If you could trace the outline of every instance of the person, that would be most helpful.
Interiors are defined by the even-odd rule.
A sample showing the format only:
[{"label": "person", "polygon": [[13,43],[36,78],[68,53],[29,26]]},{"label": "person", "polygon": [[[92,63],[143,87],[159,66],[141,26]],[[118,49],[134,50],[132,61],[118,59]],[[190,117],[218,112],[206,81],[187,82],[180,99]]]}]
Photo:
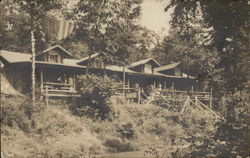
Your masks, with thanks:
[{"label": "person", "polygon": [[159,84],[159,88],[157,89],[162,90],[162,86],[163,85]]}]

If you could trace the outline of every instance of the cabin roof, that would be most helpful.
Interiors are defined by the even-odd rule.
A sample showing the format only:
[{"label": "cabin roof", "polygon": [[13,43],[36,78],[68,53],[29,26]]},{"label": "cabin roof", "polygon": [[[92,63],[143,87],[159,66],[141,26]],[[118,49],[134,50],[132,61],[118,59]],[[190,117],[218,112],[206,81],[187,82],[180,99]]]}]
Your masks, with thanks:
[{"label": "cabin roof", "polygon": [[[77,64],[87,61],[89,58],[89,56],[83,58],[79,60],[78,60]],[[100,55],[101,54],[103,53],[95,53],[90,55],[90,59],[92,59]]]},{"label": "cabin roof", "polygon": [[68,56],[72,56],[72,54],[65,49],[63,48],[59,45],[54,45],[56,46],[53,46],[45,50],[41,53],[40,53],[35,56],[39,56],[48,52],[56,48],[57,48],[61,49],[64,54]]},{"label": "cabin roof", "polygon": [[183,76],[182,76],[168,75],[160,73],[161,72],[155,72],[156,75],[159,75],[169,78],[184,79],[195,79],[195,77],[191,76],[188,77],[188,75],[183,73]]},{"label": "cabin roof", "polygon": [[159,72],[162,71],[172,69],[176,67],[181,64],[181,62],[177,62],[172,64],[162,66],[160,67],[154,68],[154,70]]},{"label": "cabin roof", "polygon": [[6,61],[10,63],[21,62],[25,62],[30,61],[32,56],[31,55],[31,54],[22,53],[18,52],[9,51],[5,50],[0,50],[0,56],[6,60]]},{"label": "cabin roof", "polygon": [[63,68],[61,67],[68,68],[84,68],[85,70],[86,66],[83,66],[75,64],[71,61],[67,61],[66,63],[54,63],[43,61],[36,61],[36,64],[41,65],[49,66],[52,67],[50,66],[58,67]]},{"label": "cabin roof", "polygon": [[[0,50],[0,57],[1,57],[9,63],[31,63],[31,59],[32,55],[30,54],[23,53],[10,51],[4,50]],[[77,64],[78,60],[76,59],[63,59],[64,63],[54,63],[42,61],[36,61],[37,64],[41,64],[59,66],[78,67],[76,68],[85,68],[85,66],[82,66]]]},{"label": "cabin roof", "polygon": [[79,66],[81,66],[77,64],[79,60],[77,59],[63,59],[63,63],[67,65]]},{"label": "cabin roof", "polygon": [[148,59],[145,59],[135,62],[131,64],[130,64],[129,68],[133,68],[138,66],[143,65],[151,61],[153,61],[157,66],[161,66],[160,65],[155,59],[151,58],[146,58]]},{"label": "cabin roof", "polygon": [[[108,65],[108,67],[107,65],[105,69],[111,70],[114,71],[123,72],[123,66],[113,65]],[[134,71],[133,71],[125,67],[125,72],[136,72]]]}]

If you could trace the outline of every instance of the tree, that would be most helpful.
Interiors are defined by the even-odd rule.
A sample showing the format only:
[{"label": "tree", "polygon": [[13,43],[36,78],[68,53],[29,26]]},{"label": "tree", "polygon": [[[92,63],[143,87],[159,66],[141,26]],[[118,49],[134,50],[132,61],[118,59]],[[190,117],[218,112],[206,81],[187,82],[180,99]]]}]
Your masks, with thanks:
[{"label": "tree", "polygon": [[77,22],[76,38],[87,43],[89,48],[89,58],[93,52],[104,52],[107,54],[104,60],[108,63],[123,65],[124,83],[125,85],[125,67],[129,62],[129,58],[134,51],[138,42],[137,34],[141,29],[136,21],[140,14],[140,5],[142,2],[142,0],[137,0],[133,1],[127,0],[81,0],[77,5],[77,6],[74,10],[74,15],[72,16]]},{"label": "tree", "polygon": [[[122,41],[128,44],[132,41],[134,37],[134,33],[132,30],[136,28],[134,23],[140,14],[140,8],[141,0],[131,1],[127,0],[123,1],[121,0],[117,1],[113,0],[80,0],[77,6],[74,10],[72,18],[77,21],[76,26],[77,26],[76,33],[76,38],[87,43],[89,47],[89,55],[95,51],[100,52],[104,52],[108,53],[108,57],[111,59],[112,55],[111,53],[117,52],[117,48],[118,44],[116,43],[122,43],[116,40]],[[128,41],[124,41],[125,37]],[[123,49],[122,46],[119,48]]]},{"label": "tree", "polygon": [[240,0],[238,1],[234,0],[230,1],[224,0],[220,1],[216,0],[211,1],[205,0],[206,1],[199,0],[191,1],[193,2],[185,1],[171,0],[169,5],[166,8],[166,10],[172,7],[175,7],[171,22],[172,27],[180,28],[178,32],[184,38],[193,38],[195,34],[197,29],[192,25],[192,20],[196,18],[197,14],[196,10],[199,7],[202,13],[202,17],[208,27],[212,29],[212,32],[208,34],[210,35],[212,40],[208,47],[212,48],[216,48],[220,53],[219,55],[221,58],[219,66],[226,70],[223,72],[224,80],[226,81],[224,87],[231,91],[238,89],[242,90],[247,79],[242,71],[242,67],[246,67],[249,65],[242,65],[241,60],[249,56],[249,35],[248,37],[249,23],[248,6],[246,1]]},{"label": "tree", "polygon": [[[44,35],[42,31],[42,18],[45,14],[48,11],[54,9],[59,8],[62,6],[60,2],[60,0],[53,0],[48,3],[46,1],[32,0],[33,1],[27,0],[11,0],[12,3],[4,2],[3,6],[6,12],[7,17],[2,19],[4,19],[3,23],[1,23],[3,28],[7,25],[9,26],[9,29],[5,29],[0,33],[9,35],[9,37],[7,36],[7,39],[16,39],[25,42],[20,42],[20,44],[22,44],[26,45],[26,49],[31,50],[32,54],[32,69],[31,73],[32,83],[32,99],[34,102],[35,98],[35,56],[36,52],[45,48],[45,42]],[[21,28],[22,29],[18,30],[18,28],[13,28],[16,24],[16,21],[13,21],[15,15],[17,15],[19,14],[21,15],[16,17],[21,17],[21,20],[24,20],[24,22],[17,20],[19,23],[17,24],[25,24],[24,26],[20,25],[16,26]],[[13,30],[17,30],[17,33],[22,33],[21,36],[16,35],[18,34],[13,34],[9,33]],[[22,40],[28,38],[26,37],[30,37],[30,40]],[[8,45],[10,43],[4,43],[4,45]],[[24,32],[19,31],[24,30]]]},{"label": "tree", "polygon": [[[165,8],[168,9],[175,6],[171,22],[172,28],[178,28],[178,32],[182,37],[184,39],[190,39],[194,38],[197,30],[193,22],[197,15],[196,11],[198,7],[201,8],[203,18],[205,23],[213,31],[208,34],[211,38],[211,43],[206,47],[210,49],[213,48],[217,49],[220,60],[216,67],[216,70],[222,69],[221,75],[224,82],[218,82],[217,90],[222,91],[220,99],[226,105],[226,121],[219,126],[218,127],[216,140],[227,142],[224,146],[220,145],[215,147],[216,152],[218,152],[218,156],[233,156],[240,155],[244,157],[250,154],[246,147],[247,123],[247,118],[249,118],[249,114],[245,113],[248,107],[246,103],[248,99],[247,85],[249,84],[249,62],[245,62],[249,59],[250,54],[249,47],[249,16],[248,11],[249,7],[247,1],[239,0],[238,1],[234,0],[229,1],[227,0],[213,0],[211,1],[205,0],[185,1],[171,0],[169,5]],[[203,24],[201,28],[206,28]]]},{"label": "tree", "polygon": [[183,65],[184,71],[190,75],[198,77],[199,80],[205,80],[212,79],[214,80],[219,79],[217,78],[219,77],[214,74],[217,63],[218,64],[220,57],[219,59],[218,52],[214,49],[209,49],[205,47],[205,46],[198,43],[201,40],[197,39],[190,39],[186,40],[181,37],[175,30],[171,30],[168,36],[160,43],[153,49],[153,53],[156,59],[162,63],[163,64],[170,64],[174,62],[181,62]]}]

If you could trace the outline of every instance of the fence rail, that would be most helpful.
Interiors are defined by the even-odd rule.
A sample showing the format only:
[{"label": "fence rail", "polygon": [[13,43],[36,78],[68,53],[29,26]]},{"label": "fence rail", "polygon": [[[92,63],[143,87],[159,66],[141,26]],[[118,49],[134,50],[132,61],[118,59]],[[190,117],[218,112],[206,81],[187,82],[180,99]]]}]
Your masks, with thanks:
[{"label": "fence rail", "polygon": [[46,92],[76,92],[75,88],[73,84],[57,83],[48,82],[44,82],[42,88],[42,92],[48,91]]}]

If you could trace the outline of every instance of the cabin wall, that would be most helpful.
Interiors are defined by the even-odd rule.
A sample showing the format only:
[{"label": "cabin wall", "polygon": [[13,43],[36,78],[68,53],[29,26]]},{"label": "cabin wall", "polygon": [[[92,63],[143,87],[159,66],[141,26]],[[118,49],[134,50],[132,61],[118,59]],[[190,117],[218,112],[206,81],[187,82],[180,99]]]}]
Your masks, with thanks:
[{"label": "cabin wall", "polygon": [[144,72],[144,65],[142,65],[132,68],[133,71],[140,72]]},{"label": "cabin wall", "polygon": [[63,55],[60,49],[54,49],[52,50],[51,50],[47,52],[37,56],[36,59],[36,60],[40,61],[44,61],[54,63],[63,63],[63,60],[65,57],[64,53]]},{"label": "cabin wall", "polygon": [[145,64],[144,67],[144,72],[147,73],[152,74],[153,72],[153,68],[151,64]]},{"label": "cabin wall", "polygon": [[176,67],[175,70],[175,76],[182,76],[181,68],[180,67]]},{"label": "cabin wall", "polygon": [[21,65],[5,65],[4,69],[3,70],[3,74],[7,79],[12,86],[18,91],[23,94],[29,94],[31,90],[31,67],[28,65],[23,65],[19,64]]},{"label": "cabin wall", "polygon": [[90,65],[91,67],[98,68],[104,68],[104,63],[101,57],[97,57],[93,59],[92,58]]}]

